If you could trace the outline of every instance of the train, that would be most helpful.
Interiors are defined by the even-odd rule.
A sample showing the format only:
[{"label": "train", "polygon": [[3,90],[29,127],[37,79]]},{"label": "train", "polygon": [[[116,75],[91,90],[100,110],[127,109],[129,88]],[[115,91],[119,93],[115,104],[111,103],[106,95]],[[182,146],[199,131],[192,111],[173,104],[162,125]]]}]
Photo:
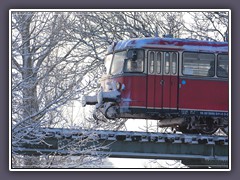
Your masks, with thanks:
[{"label": "train", "polygon": [[105,119],[117,119],[122,118],[158,120],[158,127],[171,127],[183,133],[190,133],[213,134],[220,128],[228,135],[229,123],[229,50],[228,42],[206,41],[202,40],[173,38],[148,37],[146,38],[136,38],[114,42],[108,47],[104,63],[106,68],[106,72],[99,81],[101,85],[98,93],[94,96],[84,95],[84,105],[95,105],[95,110],[94,117],[98,118],[99,114],[103,115]]}]

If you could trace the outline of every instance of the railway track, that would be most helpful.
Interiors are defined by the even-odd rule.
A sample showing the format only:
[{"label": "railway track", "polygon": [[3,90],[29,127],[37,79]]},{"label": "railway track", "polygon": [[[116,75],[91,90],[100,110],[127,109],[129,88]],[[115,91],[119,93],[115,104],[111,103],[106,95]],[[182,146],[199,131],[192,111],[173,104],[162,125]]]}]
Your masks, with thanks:
[{"label": "railway track", "polygon": [[[216,168],[229,168],[229,144],[227,136],[182,134],[159,133],[145,132],[121,131],[97,130],[62,129],[60,128],[45,128],[38,131],[38,136],[45,137],[40,141],[36,142],[29,140],[28,142],[24,141],[21,145],[21,142],[12,146],[12,152],[17,154],[34,155],[51,154],[63,156],[68,155],[78,156],[83,154],[94,155],[105,155],[111,157],[132,158],[165,159],[182,160],[182,162],[189,166],[198,167],[200,166]],[[71,143],[75,148],[74,153],[71,149]],[[83,151],[89,148],[93,150],[89,151]],[[85,141],[86,139],[86,143],[81,143]]]}]

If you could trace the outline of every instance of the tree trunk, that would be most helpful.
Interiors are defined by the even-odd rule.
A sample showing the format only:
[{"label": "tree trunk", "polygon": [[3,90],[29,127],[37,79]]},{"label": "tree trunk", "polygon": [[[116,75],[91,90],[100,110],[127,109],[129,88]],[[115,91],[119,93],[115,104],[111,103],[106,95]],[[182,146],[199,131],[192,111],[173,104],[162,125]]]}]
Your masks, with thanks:
[{"label": "tree trunk", "polygon": [[33,62],[32,57],[30,46],[30,30],[31,16],[27,15],[26,16],[22,25],[21,33],[22,39],[22,57],[23,61],[22,76],[22,82],[23,106],[23,119],[27,119],[31,121],[35,118],[33,117],[36,116],[39,109],[37,98],[37,89],[36,84],[37,86],[37,73],[34,72]]},{"label": "tree trunk", "polygon": [[[22,37],[22,44],[21,51],[23,63],[22,72],[22,93],[23,99],[22,103],[23,107],[23,121],[22,125],[24,129],[25,128],[31,127],[34,122],[38,113],[39,109],[39,107],[37,95],[37,74],[34,70],[33,56],[31,52],[31,48],[30,36],[31,38],[30,30],[30,26],[31,22],[32,14],[22,15],[22,21],[23,21],[20,32]],[[24,165],[27,167],[32,168],[36,167],[39,162],[39,157],[35,157],[31,156],[32,157],[25,156]]]}]

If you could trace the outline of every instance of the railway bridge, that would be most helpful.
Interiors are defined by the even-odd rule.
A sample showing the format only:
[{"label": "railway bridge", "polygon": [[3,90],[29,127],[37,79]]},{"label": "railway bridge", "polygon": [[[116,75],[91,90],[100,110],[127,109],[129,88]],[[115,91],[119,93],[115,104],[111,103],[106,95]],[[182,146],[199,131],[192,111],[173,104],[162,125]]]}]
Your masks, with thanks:
[{"label": "railway bridge", "polygon": [[[38,131],[38,136],[41,134],[43,138],[37,141],[34,141],[35,137],[29,138],[28,141],[24,141],[12,146],[12,153],[15,153],[25,155],[32,155],[36,156],[46,154],[64,156],[66,155],[79,156],[84,154],[89,155],[105,155],[110,157],[156,159],[162,159],[181,160],[183,164],[191,168],[229,168],[229,146],[228,137],[224,136],[210,135],[174,134],[164,133],[138,132],[126,131],[93,130],[66,129],[58,128],[44,128]],[[69,144],[70,144],[76,148],[70,148]]]}]

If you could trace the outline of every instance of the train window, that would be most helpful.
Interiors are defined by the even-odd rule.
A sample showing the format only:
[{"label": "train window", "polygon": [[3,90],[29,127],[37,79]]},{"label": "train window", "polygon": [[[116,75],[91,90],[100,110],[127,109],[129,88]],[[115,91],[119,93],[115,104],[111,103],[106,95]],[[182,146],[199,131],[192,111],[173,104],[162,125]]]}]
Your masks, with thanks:
[{"label": "train window", "polygon": [[123,51],[115,53],[112,61],[111,72],[112,75],[114,75],[122,73],[124,62],[124,60],[126,56],[126,51]]},{"label": "train window", "polygon": [[228,55],[218,55],[217,68],[217,76],[220,77],[228,78],[229,67],[228,63],[229,65],[228,60],[229,62],[228,58],[229,59]]},{"label": "train window", "polygon": [[157,74],[161,74],[161,54],[159,51],[157,54],[156,65],[157,63],[157,71],[156,69],[157,73]]},{"label": "train window", "polygon": [[214,54],[206,53],[196,53],[184,52],[183,55],[183,74],[186,75],[205,76],[214,76],[215,72],[214,73],[214,68],[215,67],[211,68],[211,64],[214,65]]},{"label": "train window", "polygon": [[177,55],[178,54],[174,53],[172,55],[172,74],[174,74],[174,76],[177,72]]},{"label": "train window", "polygon": [[150,60],[149,71],[151,74],[154,73],[154,52],[150,52]]},{"label": "train window", "polygon": [[111,65],[112,58],[112,54],[110,54],[106,56],[104,62],[106,69],[106,74],[109,74],[110,69]]},{"label": "train window", "polygon": [[128,54],[131,54],[133,51],[136,56],[135,59],[130,59],[132,58],[127,59],[125,63],[125,72],[143,72],[144,70],[144,51],[142,50],[130,50],[129,49]]},{"label": "train window", "polygon": [[169,74],[170,70],[170,53],[166,52],[165,53],[165,73],[168,74]]}]

